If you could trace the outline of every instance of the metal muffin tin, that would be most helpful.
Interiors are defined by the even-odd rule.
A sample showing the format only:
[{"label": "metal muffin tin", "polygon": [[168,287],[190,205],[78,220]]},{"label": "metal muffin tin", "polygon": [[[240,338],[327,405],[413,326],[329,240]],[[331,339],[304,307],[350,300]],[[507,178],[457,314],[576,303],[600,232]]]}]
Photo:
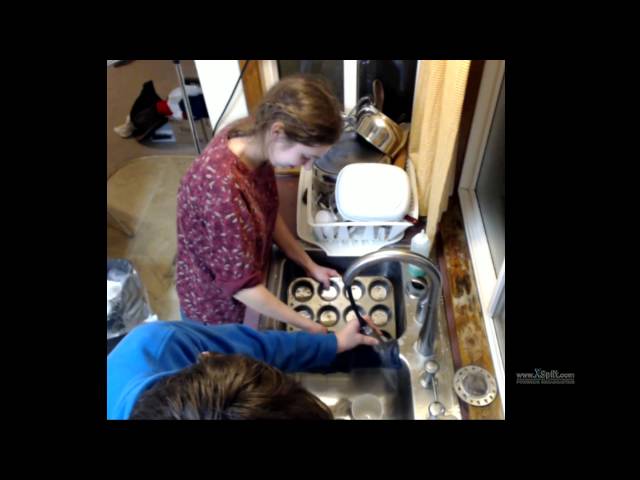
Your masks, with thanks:
[{"label": "metal muffin tin", "polygon": [[[292,281],[288,289],[288,303],[290,307],[311,319],[327,327],[329,331],[339,331],[350,321],[358,319],[353,314],[349,314],[352,310],[342,278],[332,278],[330,289],[324,289],[319,282],[309,277],[299,277]],[[396,324],[393,286],[389,280],[381,276],[364,276],[355,278],[352,286],[355,300],[361,312],[369,316],[382,331],[385,337],[396,338]],[[287,325],[287,331],[300,331],[297,327]]]}]

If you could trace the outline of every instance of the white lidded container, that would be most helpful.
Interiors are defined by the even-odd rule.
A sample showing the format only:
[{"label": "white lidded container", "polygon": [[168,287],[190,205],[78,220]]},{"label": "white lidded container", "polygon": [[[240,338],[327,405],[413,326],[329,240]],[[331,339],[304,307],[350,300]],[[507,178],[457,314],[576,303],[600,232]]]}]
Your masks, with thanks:
[{"label": "white lidded container", "polygon": [[336,182],[335,196],[337,208],[341,216],[347,220],[371,222],[380,221],[402,221],[409,210],[411,198],[411,188],[408,175],[402,168],[393,165],[374,163],[357,163],[348,165],[341,169]]}]

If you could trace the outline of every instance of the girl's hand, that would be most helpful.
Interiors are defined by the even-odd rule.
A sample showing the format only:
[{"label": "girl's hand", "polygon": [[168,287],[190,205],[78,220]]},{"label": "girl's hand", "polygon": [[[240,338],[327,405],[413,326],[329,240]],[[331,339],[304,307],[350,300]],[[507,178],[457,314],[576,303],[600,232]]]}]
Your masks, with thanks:
[{"label": "girl's hand", "polygon": [[322,284],[326,288],[330,288],[330,281],[329,281],[331,277],[340,277],[340,274],[336,270],[329,268],[320,266],[314,262],[312,266],[307,270],[308,275],[316,280]]},{"label": "girl's hand", "polygon": [[[380,344],[375,338],[361,334],[359,322],[355,319],[348,322],[346,326],[336,333],[337,345],[337,354],[352,349],[361,344],[373,346]],[[367,320],[368,320],[368,317],[363,317]]]}]

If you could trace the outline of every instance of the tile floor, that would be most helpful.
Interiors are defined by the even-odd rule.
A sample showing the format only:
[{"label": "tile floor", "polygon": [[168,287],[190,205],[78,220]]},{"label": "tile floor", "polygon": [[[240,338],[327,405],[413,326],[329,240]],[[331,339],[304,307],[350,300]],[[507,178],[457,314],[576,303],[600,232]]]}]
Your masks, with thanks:
[{"label": "tile floor", "polygon": [[107,258],[125,258],[132,262],[137,270],[148,293],[152,310],[162,320],[179,320],[179,305],[175,287],[175,279],[173,262],[176,252],[176,196],[180,180],[194,159],[195,155],[164,155],[142,157],[130,161],[110,178],[107,184],[107,202],[109,211],[129,229],[135,234],[132,238],[128,238],[111,219],[107,218]]}]

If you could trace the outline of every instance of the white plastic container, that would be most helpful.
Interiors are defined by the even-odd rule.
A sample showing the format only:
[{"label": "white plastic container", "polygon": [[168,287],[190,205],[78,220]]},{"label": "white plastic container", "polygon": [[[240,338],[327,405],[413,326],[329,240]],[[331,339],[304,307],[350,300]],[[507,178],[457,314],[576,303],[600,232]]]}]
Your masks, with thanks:
[{"label": "white plastic container", "polygon": [[343,167],[336,180],[335,198],[338,211],[345,220],[371,222],[402,221],[410,208],[411,188],[408,174],[401,168],[393,165],[373,163],[357,163]]}]

